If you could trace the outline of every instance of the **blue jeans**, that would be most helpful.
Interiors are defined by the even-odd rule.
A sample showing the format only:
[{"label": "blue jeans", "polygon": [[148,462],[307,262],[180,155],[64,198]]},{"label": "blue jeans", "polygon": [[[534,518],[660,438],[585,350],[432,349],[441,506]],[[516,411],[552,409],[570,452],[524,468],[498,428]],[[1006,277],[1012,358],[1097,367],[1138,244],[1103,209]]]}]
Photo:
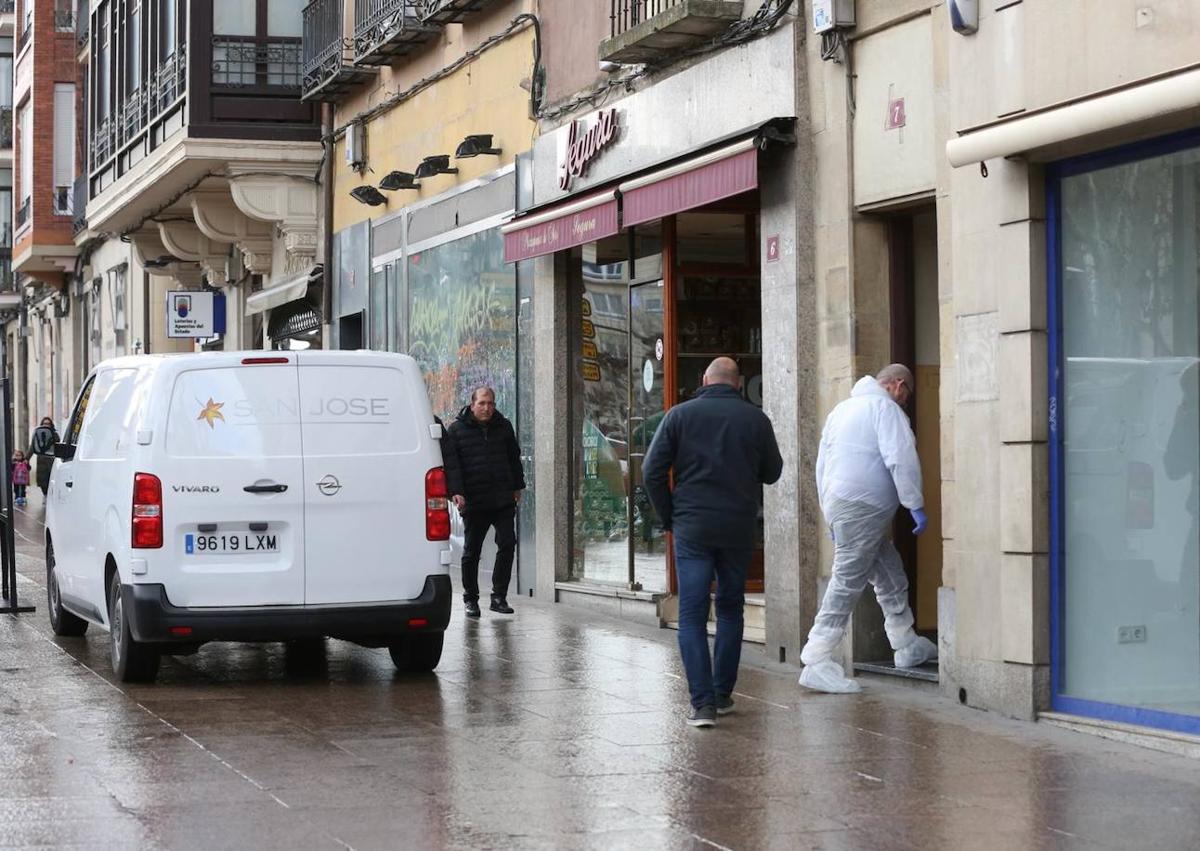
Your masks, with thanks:
[{"label": "blue jeans", "polygon": [[[727,696],[732,693],[736,682],[743,636],[745,583],[753,551],[750,547],[714,547],[697,544],[675,537],[674,542],[679,595],[679,619],[678,642],[688,682],[693,707],[715,706],[717,695]],[[710,657],[707,633],[710,585],[714,579],[718,582],[715,600],[717,624],[713,653]]]}]

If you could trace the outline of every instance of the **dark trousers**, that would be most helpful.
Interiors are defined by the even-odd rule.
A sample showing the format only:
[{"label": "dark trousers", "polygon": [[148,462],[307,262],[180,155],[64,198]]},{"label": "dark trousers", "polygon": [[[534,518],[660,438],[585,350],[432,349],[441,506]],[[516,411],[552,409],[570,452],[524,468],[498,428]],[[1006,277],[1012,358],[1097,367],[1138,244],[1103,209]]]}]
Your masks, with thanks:
[{"label": "dark trousers", "polygon": [[27,485],[21,484],[14,484],[14,494],[15,498],[20,499],[26,498]]},{"label": "dark trousers", "polygon": [[493,572],[493,594],[505,598],[511,579],[516,543],[515,514],[516,510],[515,504],[503,508],[487,510],[469,509],[463,516],[465,527],[465,536],[462,560],[463,599],[477,600],[479,596],[478,577],[478,567],[481,551],[488,532],[493,526],[496,530],[495,539],[498,550]]},{"label": "dark trousers", "polygon": [[[714,547],[691,543],[676,536],[674,540],[679,597],[678,640],[693,707],[714,706],[718,695],[727,696],[733,692],[737,677],[743,636],[745,584],[753,552],[749,547]],[[707,628],[710,605],[710,586],[715,578],[717,585],[715,603],[717,624],[713,651],[710,657]]]}]

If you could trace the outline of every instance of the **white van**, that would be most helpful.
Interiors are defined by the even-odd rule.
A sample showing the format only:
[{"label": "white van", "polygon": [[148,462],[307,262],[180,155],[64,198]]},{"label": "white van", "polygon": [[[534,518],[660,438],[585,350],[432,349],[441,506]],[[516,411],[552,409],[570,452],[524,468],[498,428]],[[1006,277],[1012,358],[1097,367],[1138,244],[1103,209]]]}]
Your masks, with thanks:
[{"label": "white van", "polygon": [[207,641],[299,641],[334,637],[389,650],[398,669],[425,672],[437,666],[450,610],[450,523],[439,436],[419,369],[408,355],[366,352],[259,352],[125,357],[99,364],[84,384],[57,449],[47,500],[46,549],[48,608],[56,635],[81,635],[92,622],[110,630],[113,668],[122,681],[153,681],[161,654],[188,653]]}]

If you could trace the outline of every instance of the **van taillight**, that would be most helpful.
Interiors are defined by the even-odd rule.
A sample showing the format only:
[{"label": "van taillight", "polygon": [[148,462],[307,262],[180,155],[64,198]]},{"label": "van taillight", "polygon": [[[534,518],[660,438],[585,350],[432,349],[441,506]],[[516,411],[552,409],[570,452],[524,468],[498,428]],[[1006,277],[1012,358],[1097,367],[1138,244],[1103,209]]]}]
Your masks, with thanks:
[{"label": "van taillight", "polygon": [[154,475],[143,473],[136,473],[134,478],[132,516],[132,547],[141,549],[148,548],[161,548],[163,543],[162,490],[160,480]]},{"label": "van taillight", "polygon": [[426,515],[426,529],[427,539],[433,541],[444,541],[450,538],[450,520],[447,497],[447,485],[444,469],[440,467],[428,470],[425,479]]}]

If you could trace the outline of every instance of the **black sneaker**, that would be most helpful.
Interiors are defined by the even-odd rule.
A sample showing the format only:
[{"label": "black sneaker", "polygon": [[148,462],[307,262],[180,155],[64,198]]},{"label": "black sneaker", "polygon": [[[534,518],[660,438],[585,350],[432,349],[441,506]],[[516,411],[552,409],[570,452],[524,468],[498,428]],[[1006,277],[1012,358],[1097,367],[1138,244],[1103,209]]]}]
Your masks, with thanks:
[{"label": "black sneaker", "polygon": [[727,695],[718,695],[716,699],[716,711],[718,715],[727,715],[735,712],[735,702],[731,696]]},{"label": "black sneaker", "polygon": [[472,599],[468,599],[464,601],[465,612],[467,617],[475,618],[479,618],[481,614],[480,608],[477,600]]},{"label": "black sneaker", "polygon": [[507,604],[506,598],[495,595],[491,595],[490,611],[503,614],[514,614],[514,609]]},{"label": "black sneaker", "polygon": [[694,727],[714,727],[716,724],[717,711],[715,707],[709,705],[698,708],[693,708],[690,713],[687,719],[687,725]]}]

